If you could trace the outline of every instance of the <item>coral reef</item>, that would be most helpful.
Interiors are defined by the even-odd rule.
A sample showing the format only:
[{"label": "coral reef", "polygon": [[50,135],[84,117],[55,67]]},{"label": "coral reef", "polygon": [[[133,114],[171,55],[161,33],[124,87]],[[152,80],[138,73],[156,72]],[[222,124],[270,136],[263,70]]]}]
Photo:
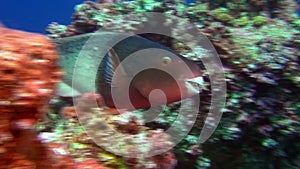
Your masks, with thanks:
[{"label": "coral reef", "polygon": [[[88,104],[100,95],[97,94],[89,93],[81,96],[77,101],[76,107],[64,107],[60,114],[64,117],[63,125],[59,125],[51,132],[42,132],[39,137],[45,142],[53,144],[59,144],[66,145],[64,151],[69,152],[71,156],[77,161],[87,161],[93,163],[100,163],[112,168],[123,168],[138,169],[142,168],[149,169],[158,169],[173,168],[177,165],[177,161],[171,150],[159,155],[155,155],[152,157],[143,156],[142,154],[153,153],[159,152],[163,149],[170,147],[173,145],[168,135],[158,129],[150,129],[142,124],[141,112],[137,111],[131,112],[125,112],[120,115],[118,115],[107,113],[103,107],[89,107],[89,109],[82,109],[82,105],[90,105]],[[109,150],[116,153],[126,155],[123,157],[107,151]]]},{"label": "coral reef", "polygon": [[[125,1],[115,4],[100,4],[87,2],[77,8],[75,14],[80,13],[80,17],[75,18],[77,23],[86,24],[88,29],[82,29],[80,24],[72,24],[67,27],[74,29],[75,34],[67,32],[62,34],[49,32],[49,36],[56,38],[97,31],[100,27],[107,30],[124,30],[130,32],[138,25],[144,25],[134,16],[127,18],[126,14],[134,13],[138,17],[142,12],[153,11],[159,11],[169,15],[174,15],[186,18],[197,26],[200,32],[204,33],[211,41],[217,50],[224,65],[228,90],[227,103],[221,123],[212,138],[202,145],[198,145],[197,138],[202,127],[205,114],[209,108],[210,96],[209,86],[201,94],[201,107],[197,122],[193,129],[180,144],[175,147],[174,151],[178,163],[177,168],[241,168],[245,169],[272,168],[283,168],[294,169],[299,168],[299,155],[300,151],[299,138],[300,125],[299,120],[300,102],[299,98],[300,84],[299,66],[300,28],[299,17],[295,15],[296,4],[293,0],[241,1],[197,1],[185,7],[181,1],[158,2],[150,4],[148,0],[141,0],[132,2]],[[145,124],[153,128],[167,128],[177,115],[177,107],[175,103],[166,107],[164,115],[151,124]],[[149,39],[157,41],[170,47],[191,59],[196,60],[200,57],[195,53],[191,52],[182,43],[173,40],[171,45],[165,42],[166,38],[162,38],[146,35]],[[170,30],[175,37],[192,38],[183,34],[180,28],[187,28],[184,22],[180,26]],[[126,123],[118,126],[125,133],[137,133],[141,130],[133,131],[126,129]],[[132,158],[126,165],[135,165],[138,160]],[[140,126],[137,122],[133,121],[134,126]],[[184,128],[182,124],[178,124],[178,128]],[[93,12],[88,10],[93,8]]]},{"label": "coral reef", "polygon": [[0,139],[1,145],[0,164],[0,168],[17,168],[21,167],[32,168],[51,168],[52,163],[56,162],[59,167],[69,168],[74,165],[68,161],[67,157],[57,157],[60,158],[66,158],[64,165],[57,159],[51,159],[54,155],[51,151],[47,150],[47,145],[43,145],[37,137],[37,134],[34,130],[34,126],[43,115],[48,102],[53,95],[55,86],[60,80],[63,72],[58,68],[57,60],[58,56],[55,50],[55,46],[51,43],[49,39],[41,35],[14,30],[2,27],[0,27],[0,53],[1,67],[0,71],[1,75],[0,81],[1,85],[0,95],[1,99],[0,112]]},{"label": "coral reef", "polygon": [[126,18],[128,14],[136,13],[138,15],[147,12],[162,12],[168,15],[174,15],[188,18],[201,27],[210,25],[212,21],[219,21],[224,24],[242,27],[251,25],[258,26],[277,18],[291,22],[295,21],[298,17],[294,15],[297,8],[297,4],[293,0],[273,1],[204,1],[192,3],[187,7],[183,1],[162,1],[164,2],[149,0],[140,0],[136,1],[124,1],[117,3],[97,3],[90,1],[88,1],[75,7],[75,12],[73,15],[74,22],[70,25],[66,27],[66,26],[55,23],[50,24],[46,31],[48,32],[48,36],[54,38],[72,36],[80,34],[94,32],[100,29],[108,29],[118,30],[131,31],[134,29],[134,25],[144,25],[140,23],[139,24],[140,18],[135,18],[131,14],[130,18]]},{"label": "coral reef", "polygon": [[[55,47],[48,38],[42,35],[13,30],[4,27],[0,27],[0,58],[1,66],[0,71],[1,75],[0,80],[1,86],[0,95],[0,168],[52,169],[56,169],[60,168],[71,169],[77,168],[75,161],[64,153],[57,151],[60,145],[42,143],[38,136],[35,127],[39,120],[44,116],[49,100],[53,97],[56,84],[61,81],[62,76],[62,72],[59,68],[57,63],[58,57]],[[87,168],[86,166],[105,169],[99,165],[87,163],[80,163],[81,168]]]}]

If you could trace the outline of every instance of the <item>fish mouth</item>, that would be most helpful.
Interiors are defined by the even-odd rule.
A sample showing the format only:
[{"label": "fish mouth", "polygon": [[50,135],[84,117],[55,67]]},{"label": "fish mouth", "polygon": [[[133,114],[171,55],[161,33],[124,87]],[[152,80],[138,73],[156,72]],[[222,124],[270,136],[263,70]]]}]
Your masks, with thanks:
[{"label": "fish mouth", "polygon": [[190,78],[185,80],[186,85],[190,92],[196,94],[200,93],[200,92],[204,85],[204,81],[202,76],[198,76],[196,77]]}]

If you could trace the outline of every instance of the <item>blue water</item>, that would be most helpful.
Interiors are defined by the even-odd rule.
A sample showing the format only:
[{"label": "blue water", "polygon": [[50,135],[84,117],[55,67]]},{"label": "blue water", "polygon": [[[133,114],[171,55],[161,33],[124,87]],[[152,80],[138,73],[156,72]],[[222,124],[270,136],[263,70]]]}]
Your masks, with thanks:
[{"label": "blue water", "polygon": [[[2,0],[0,7],[0,21],[6,26],[10,28],[18,29],[33,32],[41,33],[45,33],[45,29],[49,23],[54,22],[58,22],[66,25],[70,24],[72,15],[74,11],[74,6],[85,1],[83,0],[22,0],[18,1],[14,0],[11,1],[7,0]],[[187,5],[195,0],[186,0]],[[297,14],[300,15],[300,9]]]},{"label": "blue water", "polygon": [[10,0],[2,0],[0,7],[0,20],[6,27],[28,31],[32,32],[45,33],[45,29],[49,23],[54,22],[58,22],[62,24],[69,24],[71,21],[71,17],[74,11],[74,6],[85,1],[83,0],[22,0],[18,1],[14,0],[8,1]]}]

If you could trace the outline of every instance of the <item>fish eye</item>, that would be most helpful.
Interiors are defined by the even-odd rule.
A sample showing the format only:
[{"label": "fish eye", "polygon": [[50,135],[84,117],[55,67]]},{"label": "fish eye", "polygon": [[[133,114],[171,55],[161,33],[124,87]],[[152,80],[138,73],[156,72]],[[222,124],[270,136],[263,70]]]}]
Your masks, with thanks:
[{"label": "fish eye", "polygon": [[166,57],[163,57],[163,63],[166,65],[170,63],[171,63],[172,59],[168,56],[164,56]]}]

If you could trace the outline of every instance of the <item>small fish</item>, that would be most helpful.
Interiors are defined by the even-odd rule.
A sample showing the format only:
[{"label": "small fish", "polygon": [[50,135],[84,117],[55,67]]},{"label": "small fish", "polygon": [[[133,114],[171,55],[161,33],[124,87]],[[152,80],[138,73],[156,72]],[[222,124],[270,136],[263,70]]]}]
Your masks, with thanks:
[{"label": "small fish", "polygon": [[[89,34],[76,37],[66,38],[55,41],[62,56],[61,63],[63,68],[67,73],[65,79],[66,84],[73,84],[72,87],[76,89],[77,95],[80,93],[96,91],[102,95],[106,106],[114,108],[116,105],[113,99],[113,91],[119,101],[118,108],[127,109],[131,109],[148,108],[154,105],[162,105],[181,100],[188,97],[194,96],[200,92],[199,85],[203,84],[203,80],[201,74],[201,70],[197,64],[183,57],[171,49],[157,43],[136,35],[128,37],[119,42],[111,48],[106,51],[96,51],[92,52],[87,49],[83,49],[82,47],[90,36],[100,36],[100,33],[94,33],[93,35]],[[72,79],[73,71],[76,58],[79,53],[79,49],[81,53],[86,52],[86,59],[81,61],[87,63],[82,64],[87,66],[77,66],[76,68],[84,67],[82,71],[78,71],[79,78]],[[106,35],[102,34],[100,43],[105,44],[112,39],[112,35]],[[66,95],[66,89],[59,91],[59,95]],[[100,61],[98,55],[103,55],[100,65],[94,64]],[[96,77],[96,82],[90,82],[91,77]],[[92,71],[88,72],[90,70],[98,70],[96,72]],[[100,47],[102,50],[106,47]],[[94,66],[98,66],[96,69]],[[131,106],[128,101],[132,104]]]}]

